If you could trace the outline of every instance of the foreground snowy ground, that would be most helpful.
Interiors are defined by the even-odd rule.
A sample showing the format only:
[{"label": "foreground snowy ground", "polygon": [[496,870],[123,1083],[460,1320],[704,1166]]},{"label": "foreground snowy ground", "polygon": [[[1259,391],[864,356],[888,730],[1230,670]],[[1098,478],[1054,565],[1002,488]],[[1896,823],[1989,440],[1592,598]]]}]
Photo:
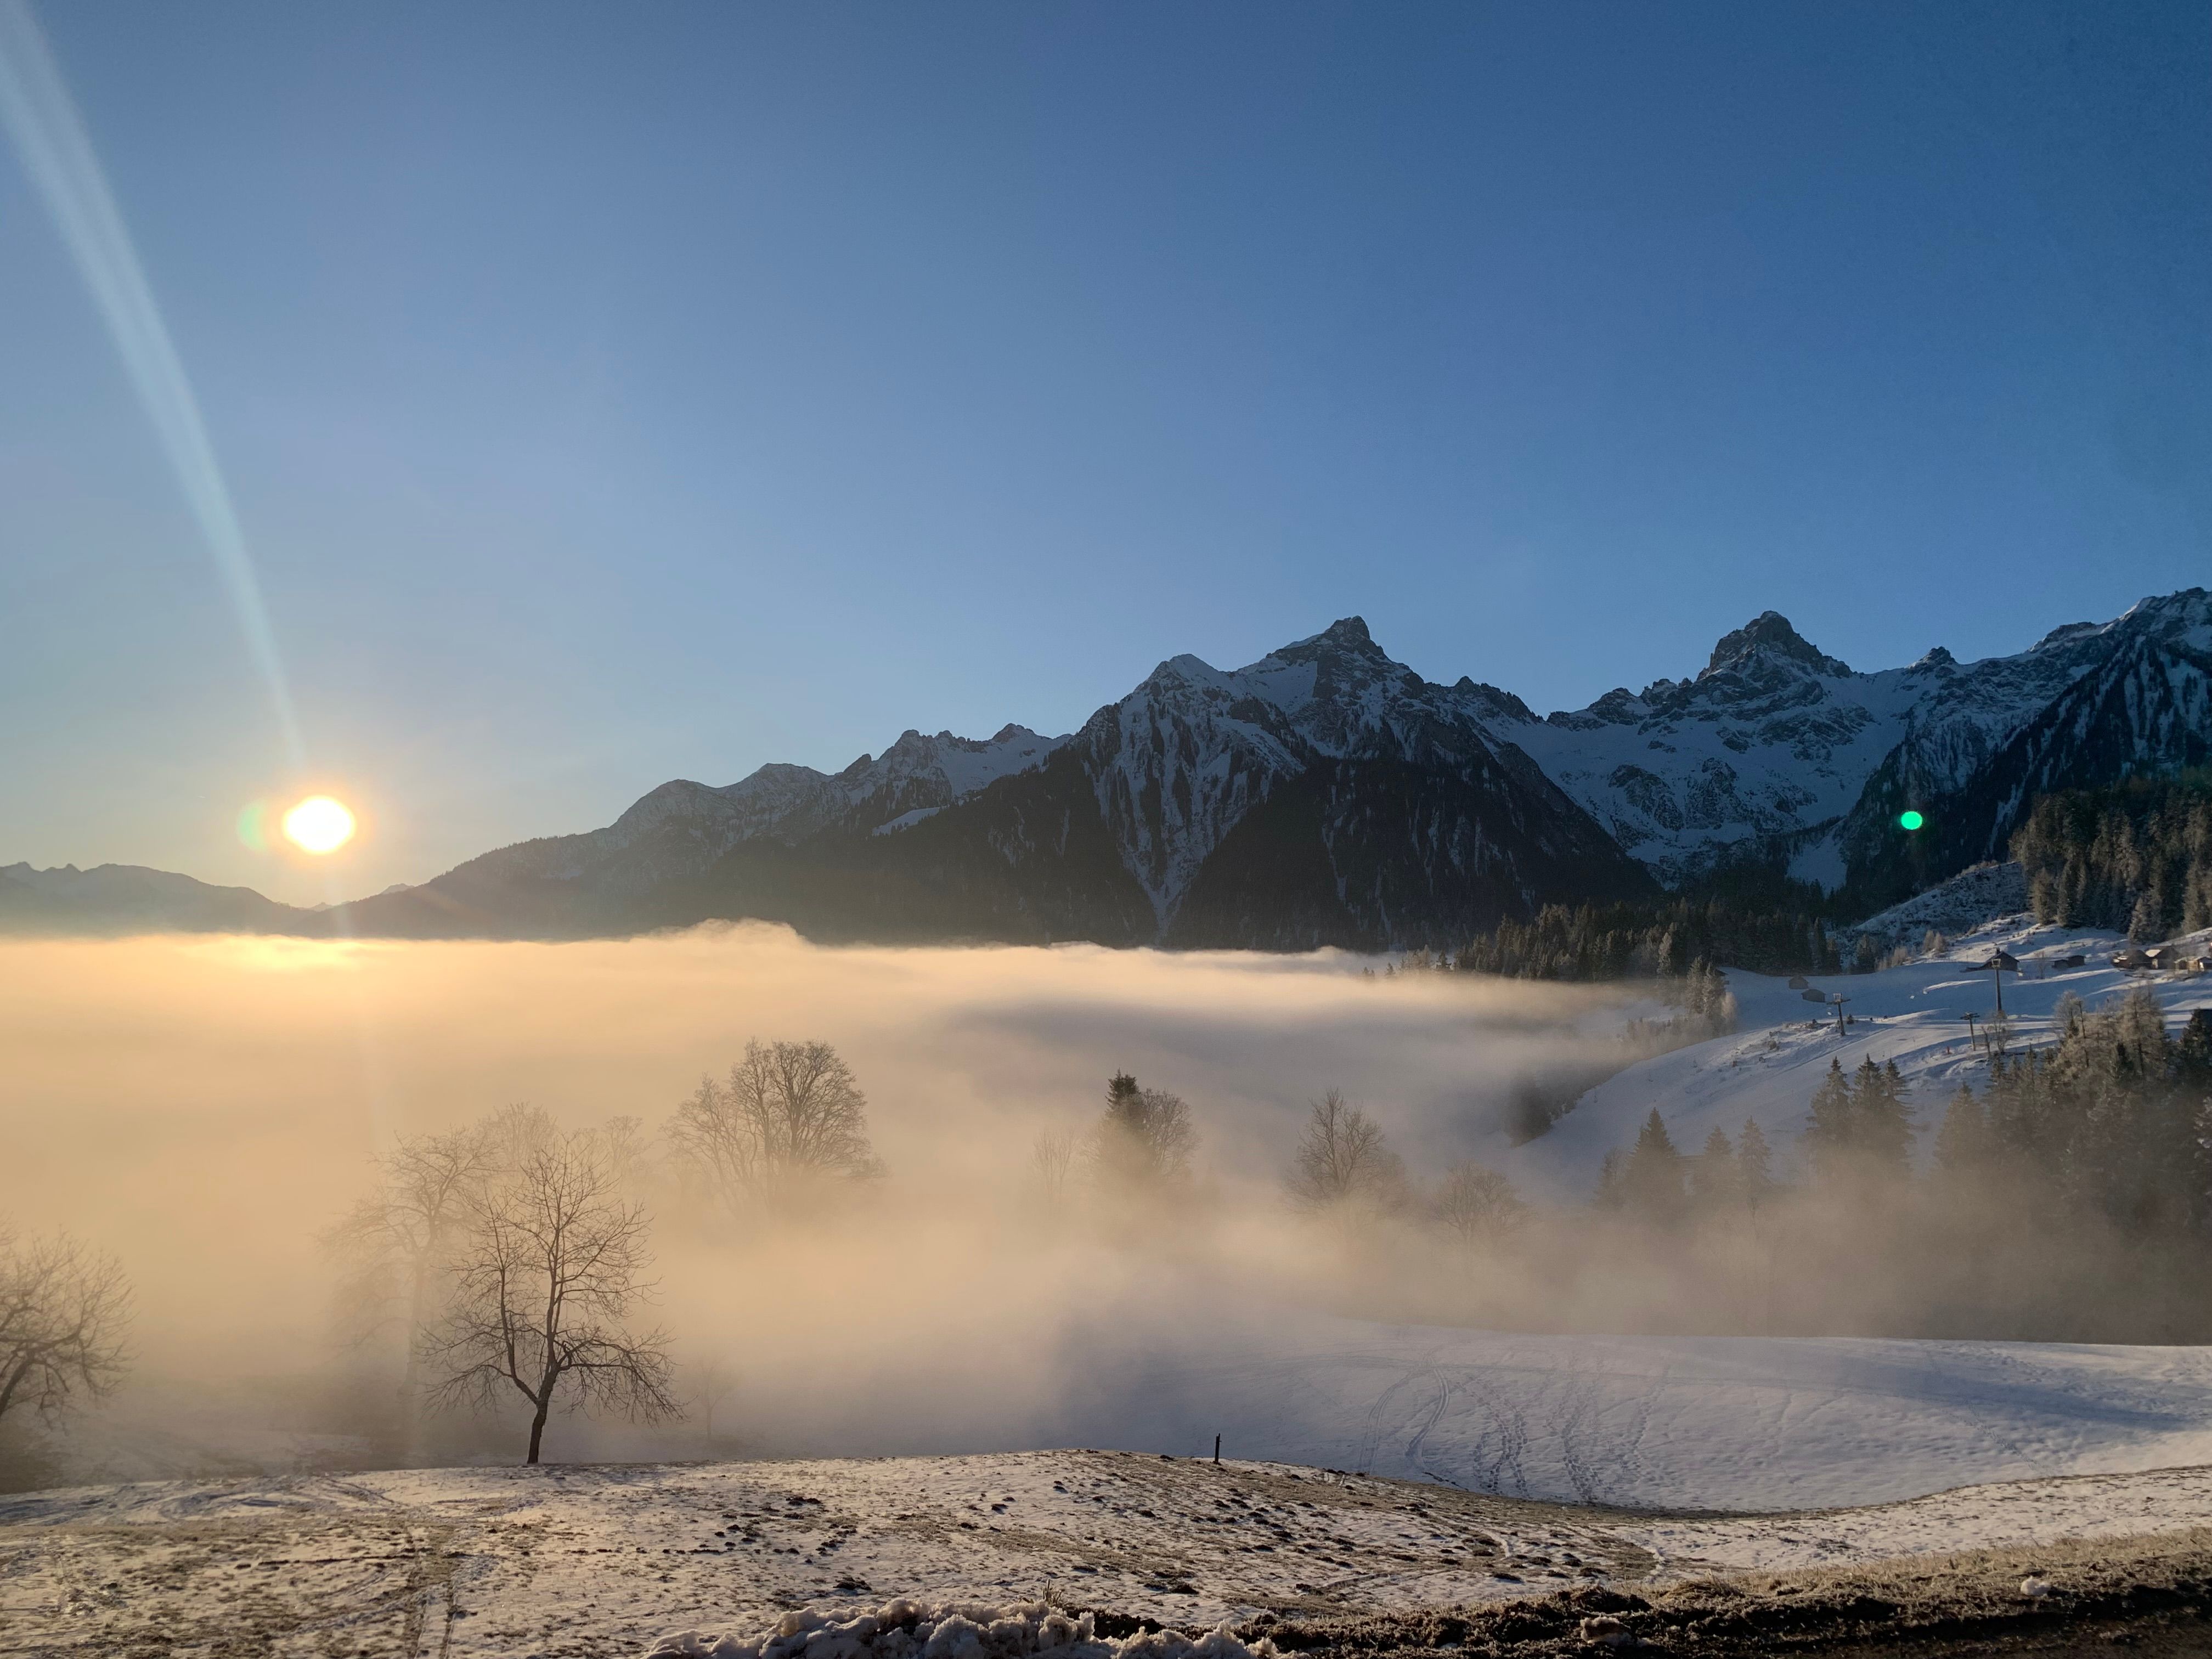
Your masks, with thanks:
[{"label": "foreground snowy ground", "polygon": [[76,1489],[0,1504],[0,1620],[12,1652],[122,1651],[151,1639],[171,1653],[614,1656],[639,1654],[665,1631],[757,1625],[786,1607],[870,1607],[892,1596],[1009,1603],[1035,1599],[1198,1628],[1261,1613],[1381,1612],[1508,1599],[1593,1582],[1626,1587],[1737,1567],[1849,1564],[1913,1552],[2184,1530],[2212,1511],[2212,1471],[2192,1470],[1969,1489],[1886,1508],[1783,1516],[1686,1519],[1525,1503],[1282,1465],[1078,1451],[945,1458],[680,1466],[452,1470]]},{"label": "foreground snowy ground", "polygon": [[[1589,1583],[1626,1586],[1734,1570],[1843,1566],[1895,1556],[2188,1530],[2212,1513],[2212,1353],[2203,1350],[1828,1340],[1528,1337],[1328,1322],[1261,1340],[1218,1332],[1202,1353],[1100,1366],[1085,1418],[1121,1449],[844,1460],[411,1471],[88,1486],[0,1501],[0,1651],[289,1654],[638,1656],[667,1631],[762,1629],[787,1607],[872,1607],[896,1597],[1008,1604],[1034,1600],[1197,1628],[1270,1610],[1291,1615],[1381,1613],[1516,1597]],[[1218,1429],[1241,1458],[1193,1458]]]},{"label": "foreground snowy ground", "polygon": [[1288,1330],[1221,1337],[1202,1352],[1102,1365],[1091,1379],[1101,1402],[1055,1438],[1200,1455],[1220,1431],[1230,1451],[1269,1460],[1430,1481],[1480,1492],[1651,1508],[1778,1510],[1884,1503],[1978,1482],[2212,1463],[2212,1349],[1898,1340],[1532,1335],[1317,1321]]},{"label": "foreground snowy ground", "polygon": [[[2212,1005],[2212,977],[2125,973],[2108,963],[2125,942],[2114,933],[2041,925],[2020,914],[1985,923],[1955,940],[1942,956],[1871,974],[1815,976],[1813,988],[1846,995],[1851,1023],[1839,1036],[1833,1016],[1811,1006],[1780,977],[1730,969],[1727,977],[1741,1008],[1737,1033],[1638,1063],[1590,1091],[1546,1134],[1509,1154],[1502,1166],[1532,1193],[1559,1202],[1587,1200],[1606,1152],[1627,1146],[1647,1113],[1656,1107],[1678,1147],[1694,1151],[1717,1126],[1734,1138],[1750,1117],[1779,1154],[1778,1173],[1790,1176],[1814,1091],[1833,1059],[1849,1072],[1866,1058],[1898,1063],[1924,1131],[1932,1131],[1948,1098],[1962,1083],[1981,1089],[1989,1069],[1966,1015],[1984,1021],[1996,1006],[1991,974],[1973,969],[1999,947],[2021,960],[2027,974],[2003,974],[2002,996],[2014,1050],[2052,1042],[2052,1010],[2069,992],[2094,1007],[2140,985],[2155,993],[2175,1033],[2191,1010]],[[2081,968],[2059,968],[2057,961],[2077,953],[2087,958]],[[2207,948],[2201,933],[2187,941],[2193,951]],[[1919,1137],[1923,1155],[1933,1133]]]}]

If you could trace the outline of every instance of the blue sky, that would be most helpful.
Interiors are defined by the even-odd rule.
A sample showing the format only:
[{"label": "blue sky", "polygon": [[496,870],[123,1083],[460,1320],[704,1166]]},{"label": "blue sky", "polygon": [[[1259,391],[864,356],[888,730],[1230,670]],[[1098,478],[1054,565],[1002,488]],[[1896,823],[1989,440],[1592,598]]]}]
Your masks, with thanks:
[{"label": "blue sky", "polygon": [[368,890],[519,838],[592,827],[668,776],[726,783],[770,759],[838,767],[905,728],[1067,730],[1178,652],[1233,665],[1352,612],[1423,673],[1492,680],[1550,709],[1701,666],[1715,637],[1769,606],[1857,666],[1994,653],[2212,574],[2212,15],[2198,5],[726,5],[152,6],[79,0],[41,13],[198,398],[258,568],[308,749],[294,769],[223,587],[76,268],[12,153],[0,150],[0,861],[143,862],[313,899],[319,879],[247,853],[232,830],[246,801],[331,782],[374,815],[337,881]]}]

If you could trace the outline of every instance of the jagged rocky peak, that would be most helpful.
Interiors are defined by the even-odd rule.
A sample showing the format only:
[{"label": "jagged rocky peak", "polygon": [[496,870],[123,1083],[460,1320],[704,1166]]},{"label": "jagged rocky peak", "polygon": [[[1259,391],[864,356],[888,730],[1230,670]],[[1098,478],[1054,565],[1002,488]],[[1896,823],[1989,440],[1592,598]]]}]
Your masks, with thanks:
[{"label": "jagged rocky peak", "polygon": [[1700,679],[1761,654],[1801,664],[1820,675],[1842,678],[1853,672],[1839,659],[1826,655],[1801,636],[1784,616],[1770,609],[1743,627],[1723,636],[1716,645],[1707,667],[1698,676]]},{"label": "jagged rocky peak", "polygon": [[2078,622],[2060,626],[2048,632],[2033,648],[2038,650],[2097,633],[2106,625],[2090,622]]},{"label": "jagged rocky peak", "polygon": [[1364,618],[1355,616],[1338,620],[1319,634],[1287,647],[1275,654],[1285,656],[1293,652],[1312,653],[1324,647],[1388,660],[1386,654],[1375,642]]},{"label": "jagged rocky peak", "polygon": [[1450,690],[1473,703],[1487,717],[1531,723],[1537,718],[1533,710],[1517,696],[1486,683],[1475,682],[1469,677],[1462,676]]}]

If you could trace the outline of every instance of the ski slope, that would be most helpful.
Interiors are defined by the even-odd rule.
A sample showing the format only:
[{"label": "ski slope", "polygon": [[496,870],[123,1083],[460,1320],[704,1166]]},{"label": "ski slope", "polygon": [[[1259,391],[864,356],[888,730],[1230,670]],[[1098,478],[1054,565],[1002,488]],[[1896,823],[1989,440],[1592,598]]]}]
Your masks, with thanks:
[{"label": "ski slope", "polygon": [[[1747,1119],[1755,1121],[1777,1154],[1777,1175],[1792,1176],[1813,1092],[1833,1059],[1850,1072],[1865,1059],[1897,1062],[1918,1113],[1923,1156],[1945,1103],[1962,1082],[1980,1088],[1988,1068],[1964,1015],[1989,1016],[1996,997],[1991,973],[1970,970],[1999,947],[2021,959],[2030,973],[2003,975],[2002,995],[2014,1048],[2052,1042],[2051,1011],[2069,992],[2094,1007],[2140,983],[2157,994],[2173,1030],[2194,1008],[2212,1006],[2212,979],[2127,974],[2108,964],[2124,941],[2111,933],[2040,925],[2024,914],[1990,921],[1959,938],[1942,957],[1869,974],[1817,976],[1814,987],[1843,993],[1851,1022],[1839,1036],[1832,1012],[1823,1016],[1781,978],[1730,969],[1727,975],[1740,1007],[1738,1032],[1632,1066],[1586,1094],[1547,1134],[1506,1154],[1502,1167],[1532,1195],[1554,1201],[1585,1200],[1594,1188],[1605,1152],[1626,1146],[1650,1109],[1658,1109],[1677,1147],[1693,1152],[1717,1126],[1735,1138]],[[2039,972],[2052,959],[2079,953],[2088,958],[2081,968]]]}]

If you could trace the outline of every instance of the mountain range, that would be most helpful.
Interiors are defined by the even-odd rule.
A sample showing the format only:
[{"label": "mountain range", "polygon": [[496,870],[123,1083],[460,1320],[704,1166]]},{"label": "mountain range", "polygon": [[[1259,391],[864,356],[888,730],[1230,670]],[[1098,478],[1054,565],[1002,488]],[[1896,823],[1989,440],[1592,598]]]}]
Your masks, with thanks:
[{"label": "mountain range", "polygon": [[[2212,594],[2197,588],[2144,600],[2112,623],[2064,625],[2020,653],[1962,664],[1939,646],[1908,666],[1862,673],[1816,648],[1772,611],[1725,635],[1694,675],[1609,692],[1583,709],[1539,716],[1512,694],[1472,680],[1433,684],[1389,658],[1355,617],[1231,672],[1180,655],[1065,737],[1009,725],[985,741],[913,731],[835,774],[778,763],[724,787],[672,780],[601,830],[525,842],[479,856],[427,882],[318,912],[151,870],[0,867],[0,927],[49,933],[178,928],[414,937],[617,935],[719,918],[781,921],[820,940],[1066,940],[1188,948],[1444,945],[1548,903],[1655,896],[1744,866],[1789,873],[1877,909],[2002,848],[2037,794],[2212,762]],[[1908,806],[1929,820],[1915,836],[1896,827]]]}]

